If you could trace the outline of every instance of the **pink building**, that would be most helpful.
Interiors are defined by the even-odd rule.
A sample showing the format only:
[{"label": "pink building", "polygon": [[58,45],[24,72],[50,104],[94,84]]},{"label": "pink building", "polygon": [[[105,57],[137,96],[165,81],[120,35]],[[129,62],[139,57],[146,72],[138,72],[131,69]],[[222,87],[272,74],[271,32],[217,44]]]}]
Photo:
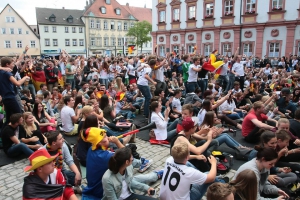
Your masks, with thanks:
[{"label": "pink building", "polygon": [[157,54],[164,56],[166,52],[176,52],[182,54],[194,52],[194,47],[196,47],[196,54],[209,55],[212,50],[218,49],[220,54],[227,55],[231,55],[237,47],[240,47],[240,53],[248,56],[253,55],[260,56],[277,57],[286,56],[291,53],[300,55],[300,0],[184,0],[154,0],[152,12],[152,22],[153,52],[157,44]]}]

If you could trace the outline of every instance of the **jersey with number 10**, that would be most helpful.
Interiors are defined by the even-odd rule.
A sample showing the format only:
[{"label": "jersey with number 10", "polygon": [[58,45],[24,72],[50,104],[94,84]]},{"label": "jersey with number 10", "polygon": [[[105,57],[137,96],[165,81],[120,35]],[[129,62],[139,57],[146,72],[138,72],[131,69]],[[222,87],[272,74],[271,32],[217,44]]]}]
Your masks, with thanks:
[{"label": "jersey with number 10", "polygon": [[166,161],[166,162],[164,170],[164,174],[162,178],[160,190],[160,199],[163,200],[190,200],[190,188],[191,184],[196,184],[203,185],[207,178],[207,175],[191,167],[185,166],[187,165],[179,164],[175,163],[173,157],[169,157]]}]

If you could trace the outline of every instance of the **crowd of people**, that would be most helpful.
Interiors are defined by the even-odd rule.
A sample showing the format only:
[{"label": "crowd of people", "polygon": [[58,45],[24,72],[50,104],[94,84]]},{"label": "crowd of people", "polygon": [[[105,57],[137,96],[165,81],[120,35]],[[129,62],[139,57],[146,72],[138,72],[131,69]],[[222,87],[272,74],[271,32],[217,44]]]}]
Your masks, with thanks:
[{"label": "crowd of people", "polygon": [[[42,198],[50,198],[77,199],[75,193],[82,193],[82,200],[92,200],[105,199],[109,200],[154,199],[155,190],[148,185],[162,178],[159,196],[161,200],[174,199],[184,199],[199,200],[206,194],[208,200],[253,200],[297,198],[300,193],[298,182],[300,175],[299,157],[300,153],[300,108],[300,69],[297,55],[270,59],[266,55],[264,59],[255,56],[238,55],[239,47],[232,56],[218,54],[217,50],[213,51],[210,57],[197,55],[176,55],[176,53],[167,53],[165,57],[150,55],[105,57],[101,56],[85,58],[81,56],[70,56],[64,49],[59,56],[45,59],[30,57],[27,46],[20,56],[11,58],[7,57],[1,58],[0,77],[0,90],[1,100],[0,109],[1,145],[7,157],[16,157],[22,154],[29,158],[30,165],[24,169],[30,173],[24,180],[23,199]],[[150,141],[170,145],[170,156],[166,161],[163,169],[143,174],[152,164],[152,159],[141,157],[135,144],[135,135],[119,136],[136,129],[132,119],[143,115],[146,121],[156,125],[149,133]],[[222,143],[237,152],[250,152],[244,155],[248,161],[239,167],[233,179],[217,177],[217,171],[227,162],[227,158],[217,159],[212,155]],[[81,191],[81,165],[86,167],[87,186]],[[64,136],[74,136],[79,136],[74,148],[64,140]],[[248,145],[242,145],[231,136],[236,130],[244,139]],[[136,190],[147,193],[147,195],[136,194]],[[141,173],[134,174],[134,167]]]}]

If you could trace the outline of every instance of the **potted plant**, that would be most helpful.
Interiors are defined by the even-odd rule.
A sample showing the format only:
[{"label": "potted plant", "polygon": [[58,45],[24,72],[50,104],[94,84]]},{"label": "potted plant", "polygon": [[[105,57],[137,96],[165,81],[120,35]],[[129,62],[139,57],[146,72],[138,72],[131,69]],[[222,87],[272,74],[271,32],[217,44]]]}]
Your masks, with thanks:
[{"label": "potted plant", "polygon": [[233,12],[225,12],[225,16],[232,16],[233,14]]},{"label": "potted plant", "polygon": [[247,9],[246,14],[255,14],[255,10],[248,10]]},{"label": "potted plant", "polygon": [[272,10],[275,11],[282,10],[282,7],[273,7]]},{"label": "potted plant", "polygon": [[188,19],[190,20],[195,20],[195,17],[191,17],[191,18]]},{"label": "potted plant", "polygon": [[159,24],[161,24],[165,23],[165,21],[160,21]]},{"label": "potted plant", "polygon": [[179,22],[179,19],[173,19],[173,22]]},{"label": "potted plant", "polygon": [[212,18],[213,16],[213,14],[208,14],[210,15],[206,15],[205,18]]}]

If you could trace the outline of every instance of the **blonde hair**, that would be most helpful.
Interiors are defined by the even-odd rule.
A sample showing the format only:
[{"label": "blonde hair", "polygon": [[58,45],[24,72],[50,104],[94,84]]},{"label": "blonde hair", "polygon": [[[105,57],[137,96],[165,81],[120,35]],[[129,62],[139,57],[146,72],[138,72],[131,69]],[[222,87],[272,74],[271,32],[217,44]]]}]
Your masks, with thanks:
[{"label": "blonde hair", "polygon": [[173,157],[175,162],[179,163],[183,163],[185,160],[189,155],[189,151],[188,144],[184,142],[180,142],[178,143],[172,147],[171,152],[172,157]]},{"label": "blonde hair", "polygon": [[253,103],[253,108],[255,111],[260,108],[264,106],[263,102],[259,101]]},{"label": "blonde hair", "polygon": [[82,109],[82,112],[83,116],[84,116],[89,113],[93,111],[93,107],[88,105],[86,107],[85,105]]},{"label": "blonde hair", "polygon": [[288,119],[284,118],[280,118],[278,121],[278,127],[282,124],[289,124],[290,126],[290,123]]},{"label": "blonde hair", "polygon": [[[27,124],[26,121],[27,120],[29,116],[33,116],[34,115],[30,112],[26,112],[24,113],[23,114],[24,120],[23,125],[27,135],[31,137],[32,136],[32,132],[29,128],[29,125]],[[34,122],[31,126],[30,124],[31,127],[32,126],[34,130],[37,130],[37,128]]]},{"label": "blonde hair", "polygon": [[117,90],[116,88],[117,92],[122,91],[122,78],[118,77],[116,78]]}]

